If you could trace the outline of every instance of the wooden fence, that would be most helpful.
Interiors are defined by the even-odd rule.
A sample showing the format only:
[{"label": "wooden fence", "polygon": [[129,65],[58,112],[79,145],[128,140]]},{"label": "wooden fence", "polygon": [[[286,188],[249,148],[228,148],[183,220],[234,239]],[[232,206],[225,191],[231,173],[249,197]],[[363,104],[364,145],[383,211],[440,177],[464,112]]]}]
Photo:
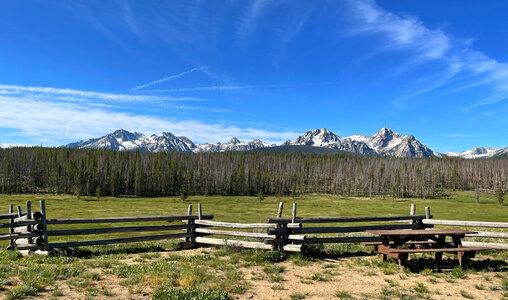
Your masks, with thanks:
[{"label": "wooden fence", "polygon": [[[7,219],[8,223],[0,223],[0,228],[8,229],[9,233],[0,236],[0,240],[11,240],[8,248],[17,250],[24,254],[35,252],[42,253],[58,248],[125,243],[145,241],[181,239],[180,248],[189,248],[204,245],[226,245],[247,248],[253,248],[291,252],[305,252],[310,244],[379,242],[381,238],[366,234],[365,230],[426,229],[435,225],[446,226],[485,227],[508,228],[508,223],[440,220],[433,219],[429,207],[425,207],[425,214],[415,215],[416,207],[412,203],[409,215],[391,216],[341,217],[297,217],[297,205],[293,203],[291,218],[282,218],[283,206],[280,202],[276,217],[268,219],[266,223],[235,223],[213,221],[213,215],[203,215],[201,204],[198,204],[198,214],[193,216],[190,204],[186,215],[94,218],[64,219],[50,219],[46,217],[45,201],[40,200],[40,212],[32,212],[31,202],[27,202],[25,214],[18,205],[17,212],[11,204],[8,214],[0,215],[0,219]],[[108,239],[81,240],[60,242],[51,242],[53,237],[128,233],[157,232],[163,233],[156,235],[146,235]],[[129,226],[98,228],[86,228],[58,229],[59,225],[130,223],[142,222],[165,222],[158,225]],[[481,231],[468,237],[507,239],[508,233]],[[483,246],[500,249],[508,249],[508,244],[464,241],[464,246]],[[182,222],[179,224],[166,224],[175,221]]]}]

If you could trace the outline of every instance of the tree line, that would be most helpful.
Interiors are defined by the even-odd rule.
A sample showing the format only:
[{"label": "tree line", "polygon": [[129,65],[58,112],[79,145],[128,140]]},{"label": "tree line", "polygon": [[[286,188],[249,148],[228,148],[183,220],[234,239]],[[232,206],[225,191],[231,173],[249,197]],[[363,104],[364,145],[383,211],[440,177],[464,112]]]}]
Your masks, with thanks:
[{"label": "tree line", "polygon": [[347,196],[418,197],[424,198],[434,196],[441,188],[494,192],[500,189],[506,192],[508,188],[508,159],[469,160],[453,158],[398,158],[361,156],[349,154],[325,154],[246,152],[203,153],[159,153],[82,149],[30,147],[0,149],[0,190],[1,194],[18,193],[63,193],[88,196],[95,195],[173,196],[178,195],[257,195],[261,194],[284,195],[311,193],[329,193]]}]

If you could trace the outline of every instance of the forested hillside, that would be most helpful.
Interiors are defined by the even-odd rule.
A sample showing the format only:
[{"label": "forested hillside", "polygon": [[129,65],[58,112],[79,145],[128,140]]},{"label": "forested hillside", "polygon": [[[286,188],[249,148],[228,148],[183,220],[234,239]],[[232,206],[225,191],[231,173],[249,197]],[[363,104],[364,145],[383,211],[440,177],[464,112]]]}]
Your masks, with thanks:
[{"label": "forested hillside", "polygon": [[362,156],[343,154],[268,153],[264,152],[186,153],[158,153],[79,149],[34,147],[0,149],[0,193],[65,193],[81,195],[138,195],[149,196],[191,194],[255,195],[261,191],[265,194],[285,194],[314,192],[358,196],[430,197],[440,188],[469,189],[479,189],[483,191],[493,191],[501,187],[505,192],[508,188],[508,159],[470,160],[450,158],[398,158]]}]

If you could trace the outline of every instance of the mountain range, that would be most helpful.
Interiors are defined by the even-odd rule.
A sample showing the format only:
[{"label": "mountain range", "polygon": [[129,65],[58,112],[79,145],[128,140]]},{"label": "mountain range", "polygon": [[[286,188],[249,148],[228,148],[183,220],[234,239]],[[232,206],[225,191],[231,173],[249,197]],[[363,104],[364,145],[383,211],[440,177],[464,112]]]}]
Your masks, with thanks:
[{"label": "mountain range", "polygon": [[248,151],[254,150],[259,151],[292,152],[333,153],[345,152],[363,155],[400,157],[439,157],[486,158],[501,156],[508,154],[508,148],[498,149],[479,147],[458,153],[449,152],[444,154],[433,151],[419,141],[412,135],[404,135],[394,132],[388,128],[384,127],[372,136],[358,134],[342,138],[325,128],[309,131],[293,141],[286,141],[281,145],[269,144],[258,139],[248,142],[243,142],[234,137],[229,142],[221,143],[213,143],[195,144],[188,138],[184,136],[176,136],[168,132],[164,132],[158,135],[152,135],[148,136],[138,132],[131,132],[121,129],[101,137],[84,140],[63,146],[73,148],[85,148],[119,150],[127,151],[134,150],[153,152],[172,151],[196,153],[203,152]]}]

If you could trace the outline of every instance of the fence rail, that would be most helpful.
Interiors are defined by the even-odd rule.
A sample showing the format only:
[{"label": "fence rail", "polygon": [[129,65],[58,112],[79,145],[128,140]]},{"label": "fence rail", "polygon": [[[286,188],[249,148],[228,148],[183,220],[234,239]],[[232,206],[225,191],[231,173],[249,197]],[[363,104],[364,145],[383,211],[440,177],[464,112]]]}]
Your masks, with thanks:
[{"label": "fence rail", "polygon": [[[499,228],[508,228],[508,223],[449,220],[435,220],[430,213],[430,207],[425,207],[425,214],[415,215],[416,207],[412,203],[409,215],[345,217],[297,217],[297,205],[293,203],[291,219],[282,217],[284,204],[280,202],[276,218],[268,218],[266,223],[239,223],[213,221],[214,215],[203,215],[201,204],[198,204],[198,215],[192,215],[192,205],[189,205],[187,215],[114,217],[102,218],[83,218],[47,219],[44,200],[40,200],[40,211],[32,211],[31,201],[26,203],[26,212],[24,213],[19,205],[15,212],[13,204],[9,206],[9,213],[0,215],[0,219],[10,220],[6,223],[0,223],[0,228],[8,229],[8,233],[0,235],[0,240],[11,240],[8,248],[17,250],[24,254],[53,250],[59,248],[101,245],[173,239],[180,239],[180,248],[190,248],[202,245],[226,245],[238,247],[285,251],[290,252],[306,252],[310,244],[380,242],[380,237],[362,234],[367,230],[424,229],[435,225],[448,226]],[[48,229],[48,226],[113,223],[162,222],[175,222],[177,220],[184,224],[166,225],[148,225],[98,228]],[[160,232],[160,234],[78,241],[50,242],[51,237],[129,233],[142,233],[144,232]],[[508,239],[508,232],[479,231],[466,236],[471,238]],[[508,249],[508,243],[490,243],[475,241],[463,241],[464,246],[479,246],[497,249]],[[341,226],[341,223],[365,223],[373,222],[365,225]],[[327,223],[331,225],[320,226]],[[181,231],[176,233],[171,231]]]}]

